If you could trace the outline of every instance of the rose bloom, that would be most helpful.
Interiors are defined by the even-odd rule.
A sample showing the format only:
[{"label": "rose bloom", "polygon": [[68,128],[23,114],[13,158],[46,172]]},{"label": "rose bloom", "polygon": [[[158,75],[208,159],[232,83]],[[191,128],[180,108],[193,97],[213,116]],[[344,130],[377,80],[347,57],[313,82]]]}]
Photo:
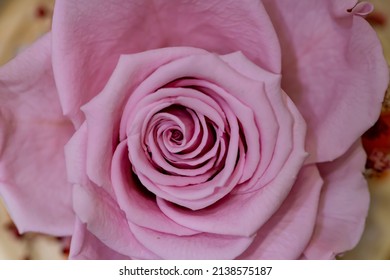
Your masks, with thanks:
[{"label": "rose bloom", "polygon": [[361,236],[369,204],[367,185],[362,173],[366,159],[359,138],[378,118],[384,93],[388,82],[388,72],[379,41],[363,16],[371,11],[371,5],[353,0],[169,1],[164,0],[136,1],[126,0],[96,1],[56,0],[52,31],[0,69],[0,192],[20,232],[35,231],[58,236],[72,236],[70,259],[328,259],[354,247]]}]

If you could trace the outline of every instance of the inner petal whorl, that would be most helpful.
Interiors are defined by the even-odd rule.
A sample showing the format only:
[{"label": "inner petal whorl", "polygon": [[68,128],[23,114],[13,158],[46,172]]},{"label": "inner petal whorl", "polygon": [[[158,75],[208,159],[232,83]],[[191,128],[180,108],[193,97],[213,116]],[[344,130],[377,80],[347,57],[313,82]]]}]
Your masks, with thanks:
[{"label": "inner petal whorl", "polygon": [[129,151],[129,158],[134,172],[146,189],[155,194],[157,197],[192,210],[204,208],[220,199],[231,191],[240,179],[245,162],[245,150],[240,140],[240,130],[239,121],[229,105],[217,94],[188,87],[186,88],[162,88],[147,95],[135,105],[139,110],[135,111],[134,118],[127,119],[127,140]]},{"label": "inner petal whorl", "polygon": [[180,130],[176,129],[171,129],[169,130],[168,131],[168,135],[167,137],[169,138],[170,142],[176,144],[176,145],[180,145],[183,139],[183,134]]},{"label": "inner petal whorl", "polygon": [[212,122],[202,115],[198,115],[190,109],[180,105],[174,104],[157,112],[152,116],[147,125],[147,132],[144,140],[144,144],[148,153],[149,159],[154,166],[165,173],[182,176],[194,176],[208,174],[216,165],[219,149],[219,142],[216,138],[216,132]]}]

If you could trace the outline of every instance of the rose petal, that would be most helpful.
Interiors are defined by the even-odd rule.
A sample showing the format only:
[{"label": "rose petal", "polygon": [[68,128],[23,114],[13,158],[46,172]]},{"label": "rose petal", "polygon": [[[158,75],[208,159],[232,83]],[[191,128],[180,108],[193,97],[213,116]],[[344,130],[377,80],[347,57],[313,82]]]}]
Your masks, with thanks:
[{"label": "rose petal", "polygon": [[302,169],[295,184],[290,193],[279,209],[264,226],[260,228],[254,241],[245,253],[238,257],[238,259],[297,259],[306,247],[312,235],[316,223],[317,211],[320,197],[320,193],[323,182],[319,173],[315,165],[309,165]]},{"label": "rose petal", "polygon": [[338,254],[351,249],[356,245],[360,238],[363,231],[368,210],[369,204],[369,196],[367,183],[362,174],[366,160],[366,155],[360,143],[356,143],[347,153],[333,162],[322,164],[318,166],[325,183],[321,198],[315,231],[310,243],[304,252],[304,257],[311,259],[328,259],[333,258]]},{"label": "rose petal", "polygon": [[[292,129],[294,120],[297,122],[304,123],[299,113],[294,109],[294,114],[285,109],[287,96],[280,88],[280,75],[273,74],[260,68],[248,59],[240,52],[230,54],[222,56],[220,58],[235,70],[242,75],[255,81],[263,83],[265,88],[265,96],[260,101],[257,96],[259,92],[252,92],[248,90],[236,96],[238,98],[252,109],[260,131],[260,141],[261,151],[256,150],[256,143],[247,142],[248,150],[246,154],[246,175],[257,164],[254,164],[260,156],[260,162],[255,173],[251,172],[250,180],[235,190],[241,192],[254,190],[256,186],[264,185],[274,178],[278,173],[280,169],[286,161],[290,151],[292,150],[291,140],[293,133]],[[250,139],[256,134],[250,126],[245,136]],[[305,127],[302,123],[300,127],[300,133],[305,134]],[[287,101],[290,107],[294,106],[290,100]],[[251,122],[245,121],[244,128]],[[262,110],[258,110],[259,106],[258,104],[262,104]],[[254,140],[259,141],[255,136]]]},{"label": "rose petal", "polygon": [[262,2],[249,0],[225,2],[220,0],[200,1],[168,1],[162,0],[140,1],[117,0],[108,2],[103,0],[95,1],[57,0],[54,13],[53,24],[53,66],[64,112],[79,126],[84,118],[79,108],[103,89],[121,54],[141,52],[147,50],[175,46],[191,46],[205,49],[209,51],[224,54],[240,50],[255,63],[272,72],[280,73],[280,50],[276,35],[268,16],[264,9]]},{"label": "rose petal", "polygon": [[88,230],[107,246],[120,254],[139,259],[159,259],[159,257],[152,253],[137,241],[130,230],[125,216],[116,203],[106,191],[102,188],[90,186],[83,186],[75,185],[73,194],[74,204],[74,208],[77,215],[81,222],[85,223]]},{"label": "rose petal", "polygon": [[111,259],[118,260],[125,260],[130,259],[128,256],[122,255],[108,247],[87,230],[85,225],[81,221],[77,219],[74,232],[72,236],[72,239],[70,247],[69,259],[76,260],[107,260]]},{"label": "rose petal", "polygon": [[254,238],[250,237],[220,236],[211,234],[203,233],[191,236],[183,236],[179,237],[174,235],[166,234],[137,226],[130,223],[130,228],[136,237],[144,246],[164,259],[232,259],[241,253],[250,245]]},{"label": "rose petal", "polygon": [[356,0],[345,1],[335,0],[326,1],[314,0],[291,1],[287,0],[263,0],[264,4],[273,22],[280,40],[282,48],[283,73],[282,87],[293,100],[308,123],[307,150],[311,153],[310,162],[333,160],[341,155],[377,120],[384,94],[387,88],[389,76],[387,64],[383,56],[382,49],[375,32],[364,19],[359,16],[355,16],[347,11],[355,6]]},{"label": "rose petal", "polygon": [[372,3],[364,2],[358,2],[352,9],[351,11],[354,15],[365,16],[373,12],[374,8],[374,7]]},{"label": "rose petal", "polygon": [[73,132],[73,128],[70,122],[65,119],[62,114],[51,69],[50,50],[50,34],[41,39],[0,70],[0,193],[4,197],[10,213],[20,232],[31,231],[37,231],[55,235],[69,235],[73,232],[74,216],[71,204],[71,185],[67,182],[64,155],[64,146]]},{"label": "rose petal", "polygon": [[[184,227],[177,224],[162,213],[158,207],[157,208],[155,197],[148,197],[137,185],[135,179],[131,178],[131,167],[127,155],[127,147],[126,142],[122,142],[118,146],[112,161],[112,178],[113,186],[116,196],[117,201],[120,207],[125,213],[128,220],[137,225],[166,233],[181,235],[193,235],[200,232]],[[141,188],[145,188],[142,185]]]}]

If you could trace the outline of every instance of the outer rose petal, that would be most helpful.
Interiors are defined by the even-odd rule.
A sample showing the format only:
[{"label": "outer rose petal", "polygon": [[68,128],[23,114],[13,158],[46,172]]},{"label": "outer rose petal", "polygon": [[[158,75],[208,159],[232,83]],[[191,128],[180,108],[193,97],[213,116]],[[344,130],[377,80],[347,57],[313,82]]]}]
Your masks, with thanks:
[{"label": "outer rose petal", "polygon": [[[159,259],[159,257],[151,252],[138,242],[130,230],[125,215],[108,193],[102,188],[94,186],[82,186],[74,185],[74,207],[78,217],[81,221],[86,224],[87,230],[93,233],[100,241],[113,250],[124,255],[139,259]],[[75,238],[80,238],[76,236]]]},{"label": "outer rose petal", "polygon": [[112,180],[118,205],[125,213],[128,221],[136,225],[164,233],[173,234],[180,236],[190,235],[194,235],[200,232],[187,228],[181,226],[165,215],[161,211],[156,204],[155,197],[147,197],[142,191],[143,186],[140,188],[132,177],[130,172],[131,168],[130,162],[128,160],[128,148],[125,141],[118,145],[112,161]]},{"label": "outer rose petal", "polygon": [[73,232],[74,216],[71,204],[71,186],[67,183],[63,148],[73,131],[72,125],[62,115],[52,74],[50,55],[50,35],[47,35],[7,65],[0,69],[0,192],[4,197],[10,213],[20,231],[37,231],[55,235],[69,235]]},{"label": "outer rose petal", "polygon": [[253,242],[253,237],[242,237],[223,235],[218,235],[203,233],[191,236],[179,236],[167,234],[140,227],[130,223],[131,230],[139,241],[152,251],[166,259],[233,259],[245,250]]},{"label": "outer rose petal", "polygon": [[139,1],[132,0],[92,1],[57,0],[53,20],[53,63],[64,112],[77,124],[82,123],[83,117],[79,109],[84,104],[100,92],[106,83],[121,54],[135,53],[158,48],[177,46],[191,46],[222,54],[241,51],[250,59],[265,69],[273,72],[280,73],[280,49],[275,32],[261,1],[243,0],[174,1],[159,0]]},{"label": "outer rose petal", "polygon": [[316,225],[316,229],[310,243],[304,252],[304,257],[311,259],[326,259],[333,258],[338,254],[351,249],[356,245],[360,238],[363,231],[369,204],[369,195],[366,181],[362,174],[366,160],[366,155],[360,143],[356,143],[345,155],[333,162],[320,164],[319,169],[325,183],[322,193]]},{"label": "outer rose petal", "polygon": [[316,216],[320,195],[322,184],[323,182],[315,165],[309,165],[301,170],[297,180],[289,195],[278,210],[257,233],[255,240],[245,253],[238,257],[238,259],[295,259],[299,257],[311,238],[316,221]]},{"label": "outer rose petal", "polygon": [[119,260],[126,259],[130,259],[130,258],[112,250],[103,243],[87,230],[85,225],[83,224],[77,219],[76,221],[75,230],[72,236],[72,240],[70,248],[71,249],[69,259],[79,259],[86,260],[84,259],[96,260],[100,259],[103,260],[112,259]]},{"label": "outer rose petal", "polygon": [[383,56],[382,49],[375,32],[363,18],[347,12],[347,9],[353,8],[357,1],[349,0],[303,0],[299,1],[281,0],[263,0],[264,4],[274,24],[282,46],[282,72],[283,76],[282,87],[293,100],[308,123],[308,135],[307,150],[311,153],[310,162],[330,161],[341,155],[377,120],[384,94],[388,84],[388,71],[387,64]]}]

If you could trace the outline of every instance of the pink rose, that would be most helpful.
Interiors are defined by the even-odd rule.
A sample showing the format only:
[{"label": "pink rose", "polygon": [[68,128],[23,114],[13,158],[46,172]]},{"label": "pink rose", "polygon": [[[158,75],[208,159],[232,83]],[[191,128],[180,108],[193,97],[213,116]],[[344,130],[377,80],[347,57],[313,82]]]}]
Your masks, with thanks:
[{"label": "pink rose", "polygon": [[172,1],[132,1],[128,0],[92,1],[56,0],[52,31],[0,70],[0,192],[20,231],[37,231],[60,236],[72,236],[70,258],[210,259],[259,259],[334,258],[336,254],[351,249],[358,241],[362,232],[369,203],[366,183],[362,174],[366,158],[358,138],[377,120],[388,79],[388,71],[376,34],[361,16],[370,12],[372,6],[354,0]]}]

